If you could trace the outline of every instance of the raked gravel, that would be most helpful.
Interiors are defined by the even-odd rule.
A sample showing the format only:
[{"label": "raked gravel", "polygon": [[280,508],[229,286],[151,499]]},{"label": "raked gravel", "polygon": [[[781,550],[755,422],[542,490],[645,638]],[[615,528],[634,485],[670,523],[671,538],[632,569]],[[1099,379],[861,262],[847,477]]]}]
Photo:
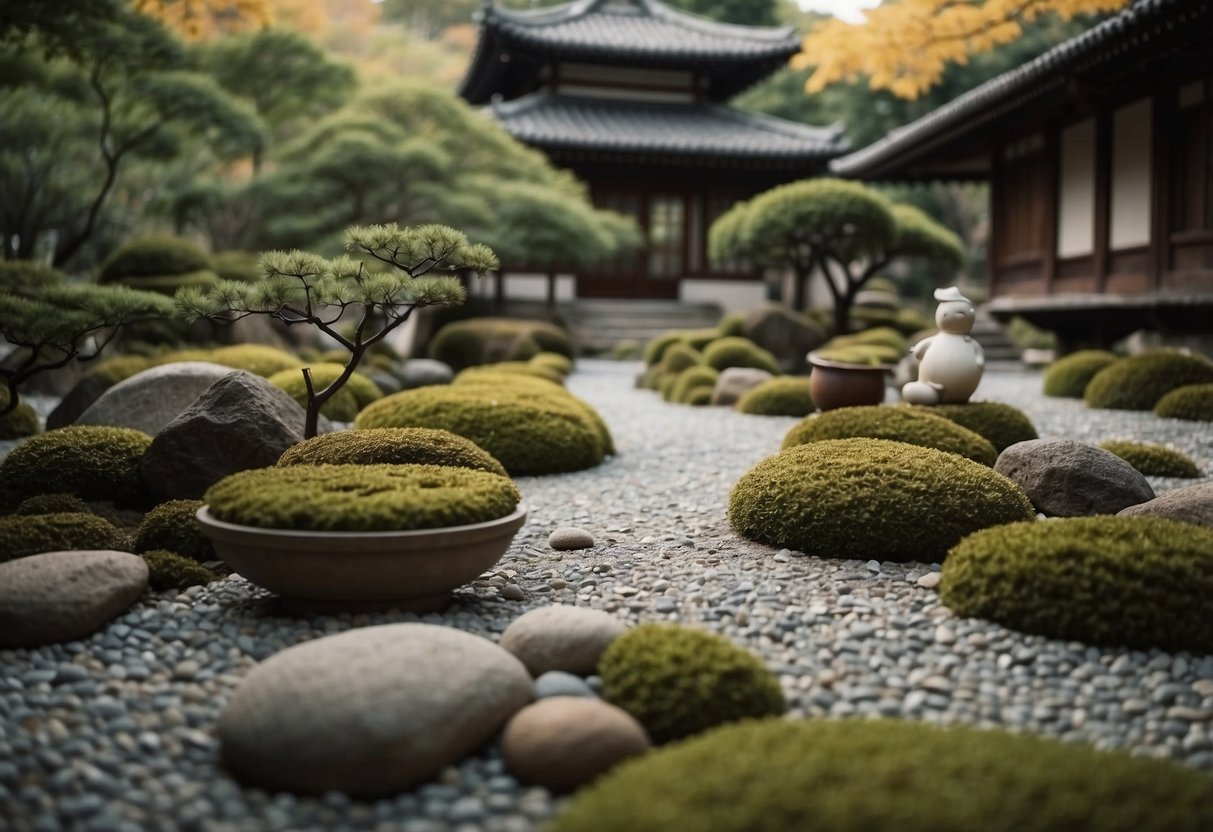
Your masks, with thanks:
[{"label": "raked gravel", "polygon": [[[518,480],[532,514],[496,573],[460,591],[449,612],[420,618],[497,639],[508,623],[529,608],[556,602],[604,609],[630,622],[664,620],[711,628],[751,648],[779,675],[794,715],[845,717],[875,715],[1013,729],[1173,760],[1213,773],[1213,657],[1097,648],[1020,634],[993,623],[956,618],[940,604],[931,585],[936,566],[816,558],[745,541],[728,529],[726,501],[733,483],[758,460],[774,452],[795,420],[663,404],[654,393],[631,390],[634,365],[584,360],[568,386],[601,410],[616,437],[620,455],[596,469],[569,475]],[[215,723],[224,703],[253,664],[288,646],[358,626],[419,619],[406,614],[322,616],[308,621],[285,616],[269,595],[235,576],[202,588],[151,595],[89,640],[30,651],[0,651],[0,828],[16,830],[254,830],[389,829],[407,832],[523,832],[534,828],[560,807],[546,790],[521,785],[506,773],[496,749],[487,749],[410,794],[362,803],[337,794],[300,798],[243,788],[218,765]],[[1114,437],[1166,443],[1193,455],[1208,479],[1213,472],[1213,432],[1202,424],[1159,419],[1150,414],[1088,410],[1078,401],[1044,399],[1036,372],[995,370],[988,373],[975,398],[1009,402],[1026,410],[1044,437],[1065,436],[1095,442]],[[592,549],[561,553],[548,547],[548,534],[563,525],[583,529],[598,541]],[[1158,491],[1191,482],[1152,479]]]}]

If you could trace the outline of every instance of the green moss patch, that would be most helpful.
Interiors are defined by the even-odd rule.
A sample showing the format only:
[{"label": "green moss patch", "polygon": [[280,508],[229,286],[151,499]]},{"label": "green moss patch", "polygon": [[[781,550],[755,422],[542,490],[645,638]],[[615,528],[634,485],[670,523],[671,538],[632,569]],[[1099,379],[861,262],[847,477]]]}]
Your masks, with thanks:
[{"label": "green moss patch", "polygon": [[[22,438],[37,434],[40,429],[40,423],[36,413],[30,405],[20,400],[15,409],[0,418],[0,440],[6,440]],[[10,399],[7,387],[0,386],[0,409],[7,407]]]},{"label": "green moss patch", "polygon": [[93,514],[79,513],[56,513],[0,518],[0,562],[30,555],[53,551],[91,549],[124,549],[126,537],[109,522]]},{"label": "green moss patch", "polygon": [[1206,775],[1168,762],[1149,760],[1031,736],[891,720],[767,720],[726,727],[626,762],[578,793],[546,828],[546,832],[628,832],[668,830],[703,832],[790,832],[794,830],[975,832],[1199,832],[1213,825],[1213,784]]},{"label": "green moss patch", "polygon": [[0,480],[10,501],[16,502],[38,494],[69,493],[86,500],[109,500],[120,506],[143,505],[146,501],[145,489],[139,474],[139,463],[152,439],[146,434],[132,429],[96,426],[73,426],[44,433],[27,440],[12,451],[0,464]]},{"label": "green moss patch", "polygon": [[1083,399],[1085,389],[1095,375],[1118,360],[1117,356],[1110,352],[1099,350],[1080,350],[1053,361],[1045,370],[1043,376],[1043,391],[1046,396]]},{"label": "green moss patch", "polygon": [[173,500],[159,505],[146,515],[135,533],[133,551],[139,554],[157,550],[165,550],[197,562],[203,562],[216,559],[216,555],[210,540],[202,534],[196,515],[203,502],[198,500]]},{"label": "green moss patch", "polygon": [[558,326],[547,322],[485,317],[467,319],[450,323],[443,327],[429,343],[428,357],[443,361],[458,371],[470,366],[507,361],[527,361],[541,352],[553,352],[569,358],[574,358],[574,348],[569,334]]},{"label": "green moss patch", "polygon": [[38,495],[25,499],[18,505],[13,513],[17,515],[35,515],[65,513],[95,513],[88,503],[73,494],[52,493]]},{"label": "green moss patch", "polygon": [[1100,447],[1118,456],[1126,461],[1142,474],[1148,476],[1183,478],[1197,478],[1201,476],[1201,471],[1193,460],[1187,455],[1179,451],[1159,445],[1119,440],[1110,440],[1101,443]]},{"label": "green moss patch", "polygon": [[427,529],[479,523],[503,517],[513,512],[521,496],[510,478],[477,470],[426,465],[299,465],[245,471],[229,476],[209,489],[205,497],[211,515],[224,522],[264,528],[322,531],[385,531]]},{"label": "green moss patch", "polygon": [[1175,389],[1163,396],[1154,407],[1154,412],[1158,417],[1182,419],[1196,421],[1213,421],[1213,383],[1186,385]]},{"label": "green moss patch", "polygon": [[885,439],[950,452],[990,466],[996,462],[997,454],[993,445],[978,434],[924,408],[877,405],[843,408],[809,416],[791,429],[784,439],[783,448],[826,440],[859,437]]},{"label": "green moss patch", "polygon": [[736,409],[743,413],[755,415],[804,417],[816,410],[809,388],[809,381],[807,377],[777,377],[763,382],[744,393],[736,404]]},{"label": "green moss patch", "polygon": [[168,360],[195,360],[206,361],[235,369],[244,370],[267,379],[277,373],[292,369],[299,370],[304,364],[297,356],[283,350],[258,344],[242,344],[208,350],[198,351],[198,355],[191,352],[176,354],[183,357],[174,357],[170,354],[161,359],[159,363],[164,363]]},{"label": "green moss patch", "polygon": [[[383,393],[371,379],[355,371],[340,389],[322,406],[321,413],[331,419],[344,422],[351,422],[362,408],[383,397]],[[300,404],[306,407],[307,397],[306,383],[301,369],[287,369],[269,376],[268,381],[286,392]],[[323,390],[344,372],[344,366],[336,363],[316,363],[309,368],[314,388],[317,392]]]},{"label": "green moss patch", "polygon": [[380,464],[415,464],[438,465],[479,470],[506,476],[506,470],[497,460],[470,440],[449,431],[423,428],[377,428],[333,433],[307,440],[288,449],[277,462],[278,466],[341,464],[373,465]]},{"label": "green moss patch", "polygon": [[685,404],[689,403],[689,399],[696,390],[707,387],[709,398],[719,376],[718,372],[711,367],[700,365],[689,367],[678,374],[673,383],[669,388],[668,401]]},{"label": "green moss patch", "polygon": [[649,624],[634,628],[614,640],[603,654],[597,667],[604,685],[604,698],[637,718],[656,744],[687,737],[718,725],[739,720],[781,714],[786,707],[779,682],[757,657],[720,635],[687,627]]},{"label": "green moss patch", "polygon": [[1167,350],[1158,351],[1124,358],[1098,372],[1091,380],[1084,393],[1084,400],[1089,407],[1100,409],[1152,410],[1162,397],[1173,390],[1187,385],[1213,383],[1213,362],[1200,357]]},{"label": "green moss patch", "polygon": [[687,344],[679,342],[673,345],[665,351],[660,366],[663,373],[671,375],[676,375],[687,369],[702,364],[702,357],[701,353]]},{"label": "green moss patch", "polygon": [[559,353],[551,352],[541,352],[531,358],[528,363],[534,366],[545,367],[558,373],[562,376],[568,376],[573,370],[573,361],[568,357]]},{"label": "green moss patch", "polygon": [[930,412],[948,419],[988,440],[998,453],[1013,444],[1039,438],[1037,431],[1027,415],[1015,407],[999,402],[971,402],[962,404],[944,404],[931,407]]},{"label": "green moss patch", "polygon": [[507,361],[470,367],[460,372],[458,377],[465,378],[475,378],[481,376],[497,377],[502,376],[513,377],[517,376],[534,377],[559,385],[564,385],[564,374],[545,364],[536,364],[531,362],[513,361]]},{"label": "green moss patch", "polygon": [[703,362],[719,372],[732,367],[755,368],[762,369],[776,376],[780,371],[774,355],[745,338],[737,337],[725,337],[712,341],[703,350]]},{"label": "green moss patch", "polygon": [[940,599],[959,615],[993,620],[1016,629],[1060,639],[1172,651],[1187,650],[1200,654],[1213,652],[1213,616],[1208,615],[1208,603],[1213,594],[1213,529],[1161,518],[1103,516],[1020,523],[984,530],[965,539],[950,552],[941,572]]},{"label": "green moss patch", "polygon": [[1035,517],[1033,506],[1018,485],[988,467],[948,452],[880,439],[854,438],[816,442],[789,448],[757,464],[738,481],[730,495],[729,518],[732,528],[752,540],[823,556],[900,561],[940,561],[959,540],[980,529]]},{"label": "green moss patch", "polygon": [[162,550],[152,550],[141,554],[149,567],[149,586],[154,590],[160,591],[169,589],[182,590],[194,586],[205,585],[220,578],[216,573],[197,562],[170,551]]}]

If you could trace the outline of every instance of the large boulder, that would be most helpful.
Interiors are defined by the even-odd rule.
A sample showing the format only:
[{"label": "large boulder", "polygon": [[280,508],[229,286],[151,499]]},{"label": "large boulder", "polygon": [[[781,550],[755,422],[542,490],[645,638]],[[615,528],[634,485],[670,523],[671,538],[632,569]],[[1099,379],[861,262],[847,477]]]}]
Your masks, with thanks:
[{"label": "large boulder", "polygon": [[747,392],[762,383],[773,378],[772,374],[764,370],[756,368],[730,367],[722,371],[716,380],[715,386],[712,393],[711,404],[732,406]]},{"label": "large boulder", "polygon": [[217,381],[160,431],[143,457],[140,472],[157,503],[175,499],[201,499],[208,487],[228,475],[242,470],[273,466],[284,451],[304,438],[305,410],[285,392],[260,377],[245,371],[234,371]]},{"label": "large boulder", "polygon": [[46,418],[46,430],[53,430],[71,425],[109,388],[109,381],[98,375],[84,375],[66,394]]},{"label": "large boulder", "polygon": [[1008,446],[998,457],[995,470],[1017,483],[1023,489],[1039,512],[1051,517],[1073,517],[1116,513],[1125,508],[1152,500],[1155,494],[1145,477],[1127,462],[1109,451],[1071,439],[1042,439],[1025,441]]},{"label": "large boulder", "polygon": [[131,606],[147,589],[149,576],[148,564],[137,555],[111,550],[72,550],[37,554],[0,564],[0,648],[30,648],[88,637]]},{"label": "large boulder", "polygon": [[825,332],[813,321],[785,307],[777,305],[769,305],[748,311],[744,317],[742,335],[774,355],[785,372],[799,373],[806,369],[805,357],[808,352],[821,346],[827,339]]},{"label": "large boulder", "polygon": [[1119,516],[1156,516],[1213,528],[1213,482],[1205,482],[1169,491],[1148,501],[1131,506],[1120,511]]},{"label": "large boulder", "polygon": [[585,676],[594,673],[600,656],[614,639],[626,632],[625,624],[606,612],[578,607],[554,605],[530,610],[510,624],[502,635],[500,646],[520,659],[533,676],[537,677],[548,671],[558,670]]},{"label": "large boulder", "polygon": [[134,428],[154,436],[189,406],[212,385],[230,373],[230,368],[207,362],[174,362],[143,371],[110,387],[76,419],[76,423]]},{"label": "large boulder", "polygon": [[532,682],[521,662],[484,638],[447,627],[410,623],[356,629],[288,648],[255,667],[221,713],[217,728],[224,762],[242,779],[269,789],[314,793],[333,790],[361,796],[385,795],[405,790],[429,779],[483,745],[532,698]]}]

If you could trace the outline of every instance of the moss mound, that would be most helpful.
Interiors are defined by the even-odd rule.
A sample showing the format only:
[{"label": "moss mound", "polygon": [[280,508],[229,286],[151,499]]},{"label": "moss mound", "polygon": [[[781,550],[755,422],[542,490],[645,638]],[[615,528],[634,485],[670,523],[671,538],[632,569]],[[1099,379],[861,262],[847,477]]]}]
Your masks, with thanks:
[{"label": "moss mound", "polygon": [[0,464],[0,482],[12,502],[40,494],[69,493],[86,500],[107,500],[121,506],[140,506],[146,503],[146,493],[139,471],[140,460],[151,442],[151,436],[133,429],[93,426],[71,426],[32,437],[13,450]]},{"label": "moss mound", "polygon": [[[373,381],[361,373],[354,372],[347,381],[321,409],[321,413],[331,419],[343,422],[351,422],[360,410],[372,402],[383,397],[383,393]],[[268,381],[283,390],[302,405],[306,407],[307,396],[306,385],[301,369],[287,369],[268,376]],[[332,363],[318,363],[310,367],[314,389],[322,390],[338,378],[344,370],[344,365]]]},{"label": "moss mound", "polygon": [[899,357],[905,355],[909,347],[909,343],[904,335],[895,328],[887,326],[878,326],[852,334],[836,336],[827,345],[837,347],[864,346],[882,347]]},{"label": "moss mound", "polygon": [[564,375],[548,366],[519,361],[508,361],[474,366],[461,371],[456,378],[473,379],[486,376],[493,378],[505,376],[509,379],[518,376],[536,378],[562,386],[564,382]]},{"label": "moss mound", "polygon": [[1213,825],[1213,786],[1205,775],[1177,765],[1024,735],[890,720],[767,720],[726,727],[624,763],[576,795],[546,828],[546,832],[656,832],[660,830],[693,830],[697,832],[787,832],[791,830],[957,832],[1197,832]]},{"label": "moss mound", "polygon": [[238,250],[229,250],[215,253],[211,258],[211,268],[220,278],[250,283],[255,282],[261,278],[261,273],[258,263],[258,255],[253,252]]},{"label": "moss mound", "polygon": [[[30,405],[20,400],[15,409],[0,418],[0,440],[6,440],[23,438],[37,434],[40,429],[40,423],[36,413]],[[0,386],[0,410],[8,406],[10,399],[7,388]]]},{"label": "moss mound", "polygon": [[24,516],[0,517],[0,562],[40,553],[60,550],[123,549],[126,541],[121,531],[105,520],[90,513],[55,513]]},{"label": "moss mound", "polygon": [[254,344],[243,344],[202,351],[201,357],[177,358],[172,360],[202,360],[245,371],[267,378],[282,371],[302,368],[303,362],[296,356],[283,350],[267,346]]},{"label": "moss mound", "polygon": [[876,405],[842,408],[809,416],[790,430],[781,446],[785,449],[823,440],[863,437],[890,440],[950,452],[992,467],[998,457],[994,446],[978,434],[924,408]]},{"label": "moss mound", "polygon": [[671,742],[728,722],[781,714],[786,706],[778,680],[757,657],[715,633],[679,626],[647,624],[632,629],[612,641],[599,660],[598,671],[603,681],[605,699],[631,714],[643,725],[654,743]]},{"label": "moss mound", "polygon": [[983,528],[1036,517],[1031,502],[1018,486],[994,470],[951,453],[880,439],[854,438],[816,442],[789,448],[757,464],[738,481],[730,495],[729,520],[735,530],[753,540],[825,556],[900,561],[938,561],[966,535]]},{"label": "moss mound", "polygon": [[220,578],[217,574],[196,561],[167,550],[153,550],[141,553],[149,568],[149,585],[153,590],[160,591],[171,589],[182,590],[194,586],[205,585]]},{"label": "moss mound", "polygon": [[544,395],[555,395],[567,393],[562,384],[538,375],[505,372],[495,369],[500,366],[496,364],[470,368],[460,372],[450,384],[461,387],[494,388],[528,392]]},{"label": "moss mound", "polygon": [[506,476],[506,470],[496,459],[469,440],[448,431],[422,428],[377,428],[373,429],[339,432],[315,437],[287,449],[278,461],[278,466],[307,465],[348,465],[413,464],[436,465],[479,470]]},{"label": "moss mound", "polygon": [[1056,397],[1077,398],[1081,399],[1088,384],[1099,372],[1119,360],[1115,354],[1101,350],[1079,350],[1056,360],[1046,367],[1043,376],[1043,391],[1046,396]]},{"label": "moss mound", "polygon": [[673,382],[669,387],[668,401],[685,404],[689,403],[689,398],[698,390],[704,388],[708,390],[709,401],[719,375],[717,371],[705,365],[699,365],[687,368],[678,374]]},{"label": "moss mound", "polygon": [[201,248],[186,239],[168,236],[150,236],[133,240],[119,247],[103,262],[99,275],[99,282],[105,284],[119,283],[134,288],[168,292],[187,286],[207,287],[216,283],[219,277],[210,270],[210,258]]},{"label": "moss mound", "polygon": [[507,361],[527,361],[541,352],[553,352],[573,359],[575,354],[572,342],[567,332],[555,325],[547,322],[484,317],[467,319],[446,324],[431,340],[428,349],[429,357],[443,361],[458,371],[471,366]]},{"label": "moss mound", "polygon": [[941,572],[940,597],[958,615],[994,620],[1016,629],[1055,638],[1146,649],[1154,647],[1170,651],[1188,650],[1200,654],[1213,652],[1213,616],[1208,616],[1208,599],[1213,596],[1213,529],[1163,518],[1104,516],[1020,523],[984,530],[965,539],[950,552]]},{"label": "moss mound", "polygon": [[701,407],[712,405],[713,388],[705,386],[701,386],[692,389],[684,398],[682,403],[695,407]]},{"label": "moss mound", "polygon": [[1158,417],[1182,419],[1196,421],[1213,421],[1213,383],[1186,385],[1175,389],[1163,396],[1155,406],[1154,412]]},{"label": "moss mound", "polygon": [[816,410],[809,388],[808,377],[777,377],[763,382],[743,394],[736,404],[736,409],[743,413],[755,415],[804,417]]},{"label": "moss mound", "polygon": [[1099,371],[1086,387],[1083,398],[1088,407],[1100,409],[1152,410],[1163,396],[1177,388],[1193,384],[1213,383],[1213,362],[1200,357],[1166,350],[1123,358]]},{"label": "moss mound", "polygon": [[479,523],[503,517],[513,512],[521,497],[510,478],[477,470],[427,465],[298,465],[244,471],[227,477],[207,490],[205,498],[212,516],[226,522],[264,528],[323,531],[382,531],[427,529]]},{"label": "moss mound", "polygon": [[13,513],[26,516],[65,513],[95,513],[88,503],[74,495],[61,493],[50,493],[37,495],[24,500],[16,508]]},{"label": "moss mound", "polygon": [[678,342],[666,350],[660,364],[661,372],[670,375],[675,375],[687,369],[702,364],[702,354],[687,344]]},{"label": "moss mound", "polygon": [[651,366],[658,364],[663,360],[665,352],[676,344],[681,343],[681,337],[677,332],[671,331],[659,335],[648,341],[643,348],[642,359],[646,365]]},{"label": "moss mound", "polygon": [[1179,451],[1159,445],[1118,440],[1108,440],[1098,446],[1125,460],[1142,474],[1148,476],[1183,478],[1197,478],[1201,476],[1201,471],[1193,460],[1187,455]]},{"label": "moss mound", "polygon": [[563,377],[569,375],[573,370],[573,362],[569,357],[555,352],[541,352],[531,358],[528,363],[534,366],[546,367],[558,373]]},{"label": "moss mound", "polygon": [[165,550],[197,562],[204,562],[216,559],[216,555],[210,540],[202,534],[196,518],[197,510],[204,504],[199,500],[173,500],[159,505],[146,515],[135,533],[133,551],[139,554],[157,550]]},{"label": "moss mound", "polygon": [[88,370],[87,376],[98,379],[108,387],[133,376],[155,365],[156,361],[149,357],[138,355],[119,355],[103,359]]},{"label": "moss mound", "polygon": [[943,417],[979,435],[989,441],[998,454],[1012,444],[1039,438],[1037,431],[1026,414],[1012,406],[997,402],[972,402],[963,404],[944,404],[931,407],[928,411]]},{"label": "moss mound", "polygon": [[772,354],[745,338],[737,337],[725,337],[712,341],[703,349],[703,363],[718,371],[733,367],[753,368],[762,369],[775,375],[780,372],[777,360]]}]

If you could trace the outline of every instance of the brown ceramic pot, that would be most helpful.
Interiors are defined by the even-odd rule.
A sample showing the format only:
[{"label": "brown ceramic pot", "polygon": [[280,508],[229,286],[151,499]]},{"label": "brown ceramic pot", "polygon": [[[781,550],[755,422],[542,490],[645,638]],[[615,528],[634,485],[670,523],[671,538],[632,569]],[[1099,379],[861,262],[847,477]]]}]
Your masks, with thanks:
[{"label": "brown ceramic pot", "polygon": [[811,351],[806,358],[811,367],[809,383],[812,398],[818,410],[825,411],[846,407],[882,404],[884,400],[886,375],[893,369],[890,365],[870,365],[848,364],[826,360]]}]

